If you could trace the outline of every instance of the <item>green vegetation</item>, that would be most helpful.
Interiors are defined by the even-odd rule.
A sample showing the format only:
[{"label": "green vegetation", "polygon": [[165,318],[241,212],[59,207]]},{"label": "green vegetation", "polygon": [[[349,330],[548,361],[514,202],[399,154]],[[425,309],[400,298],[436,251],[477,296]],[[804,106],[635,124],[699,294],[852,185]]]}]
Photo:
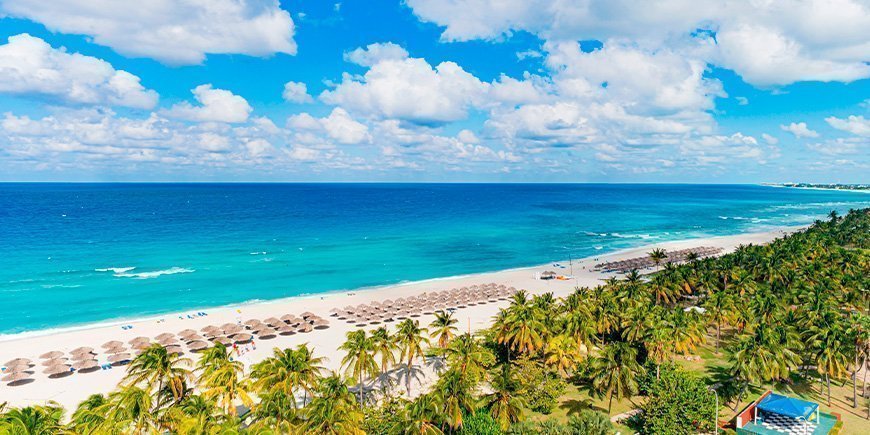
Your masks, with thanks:
[{"label": "green vegetation", "polygon": [[[711,430],[716,412],[714,390],[719,394],[721,420],[726,420],[766,388],[822,402],[823,411],[843,414],[843,433],[868,433],[870,401],[859,399],[866,396],[866,376],[856,376],[870,353],[870,210],[862,210],[817,222],[808,229],[763,246],[743,246],[722,258],[693,259],[682,265],[666,264],[649,277],[633,272],[594,288],[579,288],[564,298],[518,292],[495,317],[492,327],[477,334],[458,334],[450,314],[440,313],[428,328],[411,319],[367,333],[361,330],[347,333],[342,374],[328,373],[308,346],[274,350],[273,356],[253,366],[248,377],[220,345],[206,352],[196,365],[157,346],[148,349],[128,366],[128,374],[115,393],[89,397],[64,424],[63,410],[53,404],[16,409],[0,409],[0,433],[170,433],[479,434],[604,434],[613,432],[692,433]],[[426,365],[439,375],[424,394],[411,398],[412,381]],[[644,412],[614,425],[609,417],[636,409]],[[394,389],[385,373],[397,373],[404,384]],[[240,404],[251,411],[236,413]]]}]

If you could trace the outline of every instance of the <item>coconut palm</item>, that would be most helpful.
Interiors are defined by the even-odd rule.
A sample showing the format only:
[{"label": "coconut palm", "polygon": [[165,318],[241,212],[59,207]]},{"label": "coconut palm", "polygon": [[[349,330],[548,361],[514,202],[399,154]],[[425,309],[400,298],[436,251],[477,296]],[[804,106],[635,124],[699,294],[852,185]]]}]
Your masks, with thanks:
[{"label": "coconut palm", "polygon": [[511,424],[518,422],[522,417],[523,409],[526,404],[520,391],[520,384],[512,372],[510,364],[503,364],[501,368],[492,378],[490,382],[490,388],[492,392],[484,396],[484,404],[503,431],[507,431]]},{"label": "coconut palm", "polygon": [[497,337],[500,343],[506,345],[508,349],[522,353],[534,353],[543,348],[546,328],[542,320],[545,316],[540,308],[527,298],[524,290],[513,295],[511,303],[502,319],[504,323],[500,329],[501,335]]},{"label": "coconut palm", "polygon": [[[183,397],[188,381],[192,379],[192,374],[190,370],[191,360],[180,356],[174,353],[169,353],[166,348],[158,344],[154,344],[146,349],[139,355],[133,359],[127,368],[127,372],[122,383],[129,386],[139,386],[150,392],[153,391],[159,395],[164,391],[164,387],[168,388],[172,401],[177,402]],[[161,406],[159,397],[156,405]]]},{"label": "coconut palm", "polygon": [[830,382],[831,378],[838,379],[842,377],[847,373],[850,362],[851,355],[854,350],[845,332],[836,325],[830,325],[823,328],[819,328],[812,336],[812,346],[815,350],[814,357],[819,374],[824,376],[827,388],[827,405],[831,406],[831,393]]},{"label": "coconut palm", "polygon": [[364,434],[361,425],[364,417],[362,412],[358,410],[354,403],[355,399],[348,389],[347,384],[335,373],[319,380],[314,397],[305,409],[306,418],[304,428],[306,433],[314,433],[326,435],[343,435]]},{"label": "coconut palm", "polygon": [[47,405],[31,406],[23,408],[13,408],[0,415],[0,432],[12,435],[53,435],[61,432],[63,427],[61,423],[63,416],[63,408],[55,402],[49,402]]},{"label": "coconut palm", "polygon": [[654,249],[648,254],[650,259],[653,261],[657,268],[660,266],[661,262],[667,259],[667,255],[666,250],[659,248]]},{"label": "coconut palm", "polygon": [[636,360],[637,350],[624,342],[614,342],[603,347],[600,353],[592,361],[591,372],[592,386],[598,394],[608,396],[608,413],[610,413],[614,397],[618,400],[625,397],[630,397],[637,391],[637,376],[644,370]]},{"label": "coconut palm", "polygon": [[397,330],[394,335],[395,339],[400,351],[400,359],[405,363],[407,371],[406,376],[406,387],[407,393],[410,397],[411,391],[411,373],[413,369],[415,358],[424,356],[423,345],[428,343],[428,329],[419,327],[419,321],[411,319],[406,319],[397,325]]},{"label": "coconut palm", "polygon": [[435,319],[431,322],[429,326],[431,334],[431,338],[436,340],[439,348],[445,349],[451,340],[455,337],[457,329],[454,325],[458,322],[453,316],[453,312],[438,311],[434,313]]},{"label": "coconut palm", "polygon": [[464,414],[473,412],[474,408],[474,398],[472,392],[477,384],[468,376],[463,375],[459,370],[451,369],[445,372],[438,380],[433,388],[434,400],[437,406],[440,417],[451,430],[456,430],[462,427]]},{"label": "coconut palm", "polygon": [[386,327],[379,327],[372,331],[371,335],[374,357],[379,361],[379,367],[382,392],[386,389],[386,381],[389,379],[387,373],[391,367],[395,365],[397,348],[394,337],[389,332]]},{"label": "coconut palm", "polygon": [[347,332],[346,337],[346,341],[338,348],[346,353],[341,362],[346,375],[356,380],[359,398],[360,408],[363,405],[364,383],[365,378],[376,376],[378,372],[378,365],[374,356],[374,344],[372,338],[367,335],[365,330],[359,329]]},{"label": "coconut palm", "polygon": [[462,375],[467,377],[476,383],[482,381],[486,375],[486,370],[494,363],[495,358],[491,351],[485,347],[473,336],[469,333],[465,333],[455,338],[444,352],[450,369],[459,371]]},{"label": "coconut palm", "polygon": [[92,394],[78,405],[71,418],[70,424],[70,428],[73,432],[83,434],[90,434],[95,432],[105,421],[105,416],[103,412],[103,408],[106,404],[107,400],[105,396],[101,394]]},{"label": "coconut palm", "polygon": [[392,429],[394,433],[400,434],[417,435],[440,435],[444,432],[437,426],[438,414],[438,409],[433,396],[431,393],[422,395],[405,406],[401,416],[397,421]]},{"label": "coconut palm", "polygon": [[109,394],[106,404],[100,408],[105,414],[105,422],[99,428],[106,433],[126,432],[139,433],[146,433],[158,430],[158,416],[154,408],[155,403],[149,390],[137,386],[134,384],[121,387]]},{"label": "coconut palm", "polygon": [[253,422],[251,423],[250,427],[255,434],[259,430],[269,432],[265,429],[273,430],[278,433],[299,433],[301,424],[299,413],[296,407],[296,400],[294,396],[289,396],[284,392],[279,390],[259,394],[259,401],[252,409]]},{"label": "coconut palm", "polygon": [[552,338],[547,344],[545,350],[545,364],[555,369],[560,373],[567,376],[572,370],[582,359],[582,355],[576,344],[575,340],[567,335],[561,334]]},{"label": "coconut palm", "polygon": [[718,355],[721,342],[721,329],[723,325],[731,322],[735,316],[733,311],[734,307],[734,301],[731,295],[723,291],[714,291],[708,295],[702,304],[708,320],[716,325],[716,340],[715,349]]},{"label": "coconut palm", "polygon": [[239,360],[232,360],[229,350],[222,344],[217,342],[215,346],[204,351],[197,365],[197,370],[200,374],[198,380],[198,386],[205,398],[215,400],[225,413],[236,416],[236,408],[234,403],[237,399],[250,408],[253,402],[248,392],[251,386],[249,381],[244,378],[244,366]]},{"label": "coconut palm", "polygon": [[[266,359],[252,366],[251,376],[254,387],[260,394],[280,391],[289,397],[295,397],[296,392],[300,389],[304,392],[303,402],[305,402],[315,386],[320,375],[323,370],[322,364],[324,359],[320,357],[314,357],[310,348],[305,344],[301,344],[295,349],[284,349],[274,348],[272,357]],[[294,398],[293,407],[297,406]]]}]

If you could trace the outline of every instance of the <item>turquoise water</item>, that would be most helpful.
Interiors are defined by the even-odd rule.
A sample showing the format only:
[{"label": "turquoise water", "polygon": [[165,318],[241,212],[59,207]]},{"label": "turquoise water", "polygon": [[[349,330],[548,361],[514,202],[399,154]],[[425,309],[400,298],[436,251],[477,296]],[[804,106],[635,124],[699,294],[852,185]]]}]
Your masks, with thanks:
[{"label": "turquoise water", "polygon": [[268,299],[527,266],[597,254],[660,241],[765,230],[781,226],[808,224],[831,211],[870,206],[870,196],[864,193],[790,189],[748,185],[711,185],[313,184],[14,184],[0,184],[0,333],[14,333]]}]

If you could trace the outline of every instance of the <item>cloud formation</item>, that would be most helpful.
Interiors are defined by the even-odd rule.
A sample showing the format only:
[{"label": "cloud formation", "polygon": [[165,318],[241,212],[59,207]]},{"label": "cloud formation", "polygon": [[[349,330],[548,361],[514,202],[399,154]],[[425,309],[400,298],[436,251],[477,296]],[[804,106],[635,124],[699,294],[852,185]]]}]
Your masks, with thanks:
[{"label": "cloud formation", "polygon": [[249,115],[253,109],[243,97],[234,94],[228,90],[214,89],[211,84],[204,84],[198,86],[191,91],[199,105],[193,105],[185,101],[174,105],[162,113],[166,116],[191,121],[238,123],[246,121]]},{"label": "cloud formation", "polygon": [[8,37],[8,43],[0,46],[0,92],[19,94],[35,93],[71,103],[97,104],[146,109],[152,108],[157,104],[158,94],[153,90],[147,89],[141,85],[139,77],[122,70],[117,70],[109,63],[97,58],[76,53],[69,53],[62,48],[54,48],[41,39],[25,33]]},{"label": "cloud formation", "polygon": [[242,54],[256,56],[268,56],[276,53],[295,54],[297,49],[293,36],[295,29],[290,13],[280,8],[278,0],[151,0],[143,2],[122,2],[109,4],[87,0],[1,0],[0,10],[11,16],[29,19],[43,24],[52,31],[90,36],[95,43],[109,47],[126,56],[152,58],[171,65],[201,64],[207,54]]}]

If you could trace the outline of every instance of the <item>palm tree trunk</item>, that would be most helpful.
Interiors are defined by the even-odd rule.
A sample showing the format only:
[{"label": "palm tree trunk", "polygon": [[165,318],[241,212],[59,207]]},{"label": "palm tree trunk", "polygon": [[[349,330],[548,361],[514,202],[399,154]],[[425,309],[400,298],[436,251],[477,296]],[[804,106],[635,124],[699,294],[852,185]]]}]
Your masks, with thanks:
[{"label": "palm tree trunk", "polygon": [[611,412],[612,406],[613,393],[611,392],[609,399],[608,406],[608,416],[609,416]]},{"label": "palm tree trunk", "polygon": [[660,364],[656,364],[656,376],[657,380],[660,379]]},{"label": "palm tree trunk", "polygon": [[827,404],[830,408],[831,404],[831,395],[830,382],[830,378],[828,373],[825,374],[825,378],[827,389]]},{"label": "palm tree trunk", "polygon": [[721,321],[717,321],[717,329],[715,351],[717,355],[719,352],[720,345],[721,329]]},{"label": "palm tree trunk", "polygon": [[406,380],[406,388],[408,397],[410,398],[411,392],[411,379],[412,365],[413,357],[411,357],[408,361],[407,367]]},{"label": "palm tree trunk", "polygon": [[359,394],[360,406],[362,409],[363,403],[363,385],[362,372],[360,372],[358,377],[359,381],[358,384]]},{"label": "palm tree trunk", "polygon": [[853,408],[858,408],[857,393],[857,376],[859,368],[858,363],[858,355],[856,351],[855,360],[855,368],[852,376],[853,386]]},{"label": "palm tree trunk", "polygon": [[748,388],[748,383],[743,383],[743,385],[738,396],[734,406],[733,408],[734,412],[736,412],[745,393],[747,388]]}]

